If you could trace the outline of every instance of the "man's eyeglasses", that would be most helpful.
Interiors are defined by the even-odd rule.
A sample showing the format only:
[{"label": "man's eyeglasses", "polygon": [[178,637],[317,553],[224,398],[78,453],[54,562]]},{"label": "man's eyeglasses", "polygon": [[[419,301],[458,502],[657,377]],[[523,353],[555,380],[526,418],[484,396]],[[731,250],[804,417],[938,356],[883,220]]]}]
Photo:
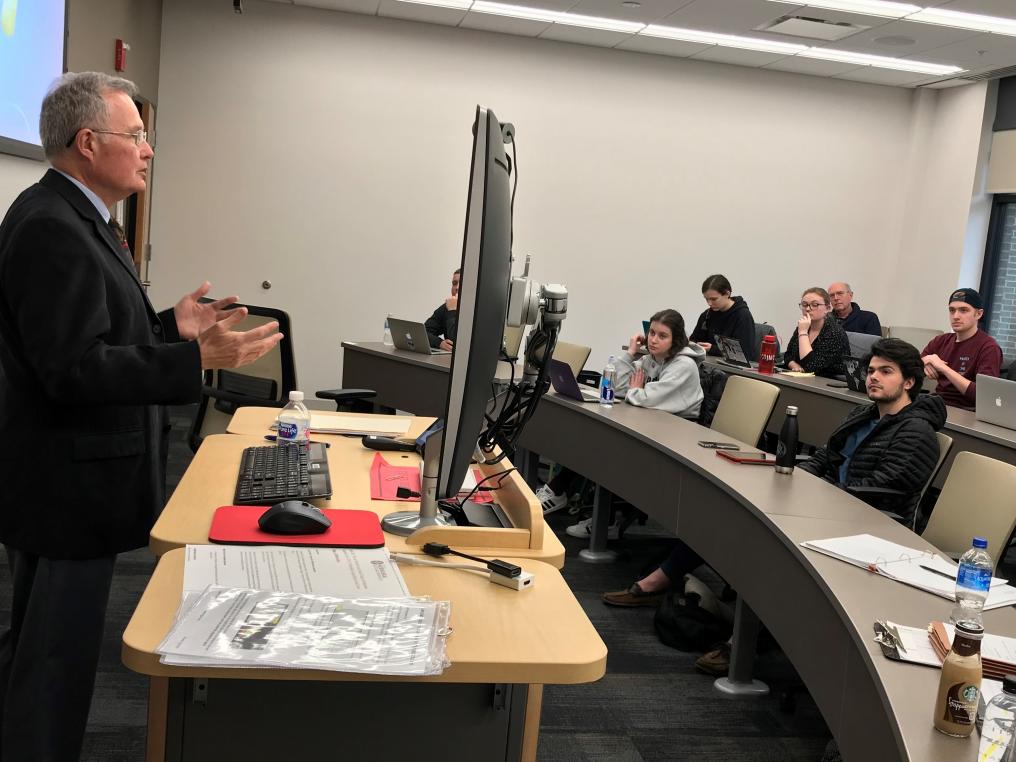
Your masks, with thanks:
[{"label": "man's eyeglasses", "polygon": [[149,141],[150,133],[144,129],[133,132],[114,131],[88,128],[79,128],[71,137],[67,142],[65,147],[70,147],[73,143],[78,133],[82,129],[91,129],[91,131],[96,133],[120,135],[130,138],[134,142],[135,146],[140,146],[142,142],[147,142],[151,147],[154,142],[154,133],[150,134],[152,139]]},{"label": "man's eyeglasses", "polygon": [[797,305],[803,310],[815,309],[826,306],[824,302],[802,302]]}]

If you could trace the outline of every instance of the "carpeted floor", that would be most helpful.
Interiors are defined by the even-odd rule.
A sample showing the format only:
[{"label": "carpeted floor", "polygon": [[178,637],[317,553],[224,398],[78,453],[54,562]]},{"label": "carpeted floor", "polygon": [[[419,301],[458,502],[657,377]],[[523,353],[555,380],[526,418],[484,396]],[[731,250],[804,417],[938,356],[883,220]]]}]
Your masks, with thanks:
[{"label": "carpeted floor", "polygon": [[[820,760],[830,736],[819,712],[806,692],[796,694],[796,711],[782,712],[776,695],[756,700],[728,700],[714,692],[711,678],[693,670],[696,654],[678,652],[659,643],[653,631],[653,609],[615,609],[600,603],[600,592],[625,588],[666,551],[666,539],[625,541],[623,558],[615,564],[591,565],[579,561],[576,554],[587,543],[564,534],[563,527],[576,518],[556,514],[550,520],[566,546],[567,558],[563,574],[609,649],[607,676],[595,684],[546,687],[539,745],[540,762],[661,762],[673,760]],[[147,682],[120,663],[120,636],[155,564],[147,548],[120,556],[109,607],[106,635],[82,759],[109,762],[143,760],[146,728]],[[174,410],[174,429],[169,468],[170,489],[176,486],[192,455],[186,445],[188,410]],[[776,648],[760,655],[756,675],[777,690],[797,683],[793,668]],[[10,600],[9,577],[5,558],[0,558],[0,625],[8,622]]]}]

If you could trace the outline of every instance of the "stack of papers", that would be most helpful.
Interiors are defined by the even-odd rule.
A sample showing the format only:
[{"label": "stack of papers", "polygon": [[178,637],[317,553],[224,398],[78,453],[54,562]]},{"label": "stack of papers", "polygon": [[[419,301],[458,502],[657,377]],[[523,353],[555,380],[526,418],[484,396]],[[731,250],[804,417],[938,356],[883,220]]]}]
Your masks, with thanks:
[{"label": "stack of papers", "polygon": [[345,434],[379,434],[393,436],[406,435],[411,425],[413,419],[409,416],[379,416],[375,417],[340,415],[335,413],[317,412],[311,412],[310,428],[311,432]]},{"label": "stack of papers", "polygon": [[[1000,680],[1007,674],[1016,674],[1016,638],[1007,637],[985,633],[981,642],[982,669],[984,676]],[[932,622],[929,628],[929,637],[936,652],[943,661],[951,647],[956,629],[951,623]]]},{"label": "stack of papers", "polygon": [[[954,601],[957,565],[934,554],[900,545],[871,535],[860,535],[803,542],[802,546],[866,569],[886,577]],[[993,577],[984,609],[988,610],[1016,604],[1016,588],[1006,584],[1007,580]]]},{"label": "stack of papers", "polygon": [[450,616],[450,602],[411,598],[401,573],[385,549],[305,548],[262,546],[186,546],[183,598],[174,625],[157,650],[163,663],[180,666],[255,667],[305,668],[393,675],[439,675],[447,664],[444,642]]}]

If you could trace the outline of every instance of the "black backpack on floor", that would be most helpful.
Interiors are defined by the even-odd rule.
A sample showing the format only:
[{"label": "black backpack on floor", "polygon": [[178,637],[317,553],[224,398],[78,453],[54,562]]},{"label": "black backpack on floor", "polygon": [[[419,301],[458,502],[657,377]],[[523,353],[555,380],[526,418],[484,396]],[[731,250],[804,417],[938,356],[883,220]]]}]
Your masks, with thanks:
[{"label": "black backpack on floor", "polygon": [[664,597],[654,617],[654,627],[659,640],[666,645],[681,651],[704,651],[728,639],[732,633],[732,626],[724,620],[699,606],[700,597],[697,593],[673,591]]}]

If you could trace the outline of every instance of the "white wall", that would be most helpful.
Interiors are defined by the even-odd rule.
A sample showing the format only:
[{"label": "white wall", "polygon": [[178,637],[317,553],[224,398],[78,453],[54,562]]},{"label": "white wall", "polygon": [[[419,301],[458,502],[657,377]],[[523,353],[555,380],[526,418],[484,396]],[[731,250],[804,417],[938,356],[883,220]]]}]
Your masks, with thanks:
[{"label": "white wall", "polygon": [[[913,155],[915,96],[913,91],[255,2],[239,17],[225,4],[178,0],[164,7],[159,95],[160,107],[153,214],[153,296],[165,305],[207,276],[220,294],[237,291],[243,300],[286,308],[294,318],[301,386],[310,391],[339,381],[341,339],[378,340],[385,313],[422,319],[441,301],[461,248],[473,111],[479,101],[517,126],[520,178],[516,210],[516,254],[533,254],[535,278],[566,283],[572,296],[563,339],[594,346],[589,366],[596,367],[652,310],[677,306],[691,323],[704,306],[698,289],[705,275],[722,271],[748,300],[756,317],[789,332],[797,318],[794,305],[804,287],[846,278],[863,304],[899,322],[910,322],[891,278],[902,252],[912,258],[925,241],[902,243],[906,173],[927,152],[949,149],[946,132],[919,130],[920,155]],[[933,241],[959,230],[958,244],[942,240],[942,258],[959,258],[967,215],[944,205],[911,209]],[[972,187],[958,150],[928,175],[935,183],[961,182],[968,206]],[[957,95],[945,112],[951,128],[964,129],[978,97]],[[935,267],[921,281],[928,293],[949,293],[957,274]],[[907,308],[923,319],[919,299]]]},{"label": "white wall", "polygon": [[0,153],[0,219],[17,196],[26,188],[40,179],[48,168],[48,164],[41,161],[27,159]]}]

